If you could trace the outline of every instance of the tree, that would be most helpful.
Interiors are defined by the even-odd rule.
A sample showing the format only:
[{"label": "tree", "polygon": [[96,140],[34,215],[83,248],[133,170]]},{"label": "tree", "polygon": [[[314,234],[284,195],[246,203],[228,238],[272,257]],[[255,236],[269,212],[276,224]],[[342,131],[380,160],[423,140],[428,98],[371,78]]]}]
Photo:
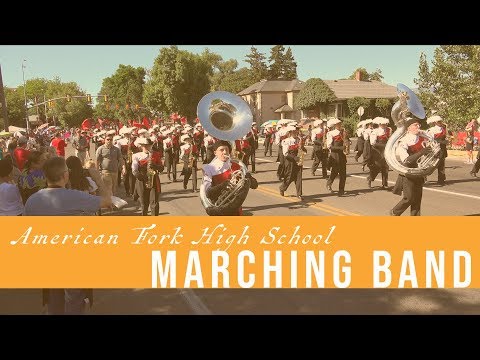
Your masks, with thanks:
[{"label": "tree", "polygon": [[[148,117],[152,114],[146,109],[136,109],[134,105],[138,105],[143,108],[143,103],[144,79],[146,75],[145,69],[141,67],[135,68],[129,65],[125,65],[121,64],[112,76],[103,79],[102,83],[102,87],[99,94],[108,95],[108,101],[106,102],[100,98],[95,108],[95,116],[102,118],[115,119],[122,120],[125,124],[127,120],[134,118],[138,120],[146,116]],[[126,105],[129,105],[128,110]]]},{"label": "tree", "polygon": [[261,53],[252,45],[250,54],[246,55],[246,62],[250,64],[250,67],[252,83],[255,83],[259,81],[268,77],[268,68],[265,62],[265,54]]},{"label": "tree", "polygon": [[291,48],[289,47],[286,52],[284,58],[283,78],[286,80],[292,80],[297,79],[297,64],[294,59]]},{"label": "tree", "polygon": [[383,77],[381,69],[376,69],[376,71],[369,75],[369,80],[372,81],[383,81],[384,77]]},{"label": "tree", "polygon": [[419,88],[420,99],[427,110],[436,110],[448,123],[451,130],[462,130],[468,121],[477,117],[480,113],[480,98],[477,96],[480,90],[480,45],[445,45],[436,48],[430,70],[424,53],[420,57],[418,78],[414,80]]},{"label": "tree", "polygon": [[[26,93],[29,106],[28,115],[32,115],[37,113],[37,109],[34,105],[35,101],[35,97],[37,97],[37,103],[43,102],[43,94],[47,100],[49,99],[60,98],[64,97],[68,94],[73,96],[78,95],[85,95],[76,82],[64,83],[57,77],[52,80],[37,78],[27,80],[25,86]],[[79,125],[86,118],[92,116],[93,112],[84,99],[75,99],[69,103],[64,99],[60,99],[55,101],[53,108],[47,110],[47,117],[51,119],[54,115],[58,125],[67,126]],[[23,85],[13,89],[5,89],[8,115],[10,124],[15,126],[26,127],[25,118],[24,94]],[[44,106],[42,105],[37,108],[41,119],[45,119]]]},{"label": "tree", "polygon": [[161,49],[159,54],[155,60],[152,70],[152,79],[145,84],[143,97],[145,105],[159,112],[166,114],[177,112],[189,118],[195,118],[197,106],[200,99],[210,91],[209,72],[212,66],[200,55],[196,55],[184,50],[179,50],[177,46],[169,46],[171,47]]},{"label": "tree", "polygon": [[393,103],[392,100],[384,98],[379,98],[375,100],[375,107],[379,110],[383,117],[390,117],[390,114]]},{"label": "tree", "polygon": [[284,53],[285,49],[283,45],[276,45],[271,48],[270,52],[269,63],[270,61],[268,76],[268,80],[282,79],[284,74],[283,73],[285,66],[285,55]]},{"label": "tree", "polygon": [[358,68],[350,75],[348,79],[354,80],[356,77],[357,72],[360,72],[361,80],[362,81],[382,81],[384,78],[381,69],[376,69],[376,71],[370,74],[365,68],[361,67],[359,68]]},{"label": "tree", "polygon": [[212,91],[219,90],[224,79],[229,76],[233,74],[238,65],[238,63],[235,59],[231,59],[227,61],[222,61],[217,64],[217,69],[211,78],[210,77],[211,89]]},{"label": "tree", "polygon": [[347,104],[349,111],[349,116],[354,117],[359,121],[359,117],[357,113],[358,108],[361,106],[367,111],[371,104],[371,100],[363,97],[354,97],[347,100]]},{"label": "tree", "polygon": [[317,108],[321,109],[320,108],[321,105],[335,100],[336,98],[334,93],[322,79],[318,78],[312,78],[307,80],[303,88],[295,99],[295,107],[302,110],[309,110]]},{"label": "tree", "polygon": [[230,92],[236,94],[243,90],[252,84],[251,73],[249,69],[244,67],[234,72],[223,77],[222,81],[220,82],[215,90],[221,90]]}]

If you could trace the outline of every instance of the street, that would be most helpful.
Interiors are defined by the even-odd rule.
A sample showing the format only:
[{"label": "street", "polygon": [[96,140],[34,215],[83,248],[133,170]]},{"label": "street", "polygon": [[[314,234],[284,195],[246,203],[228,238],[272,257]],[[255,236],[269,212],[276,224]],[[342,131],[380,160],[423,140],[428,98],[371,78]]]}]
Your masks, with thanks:
[{"label": "street", "polygon": [[[396,314],[480,314],[480,289],[286,289],[257,290],[223,289],[198,290],[168,289],[94,289],[95,299],[89,314],[150,314],[154,315],[181,314]],[[263,149],[261,145],[257,155],[256,177],[259,183],[259,188],[250,192],[244,204],[244,214],[248,216],[277,216],[282,215],[307,216],[387,216],[390,210],[401,198],[380,188],[381,182],[377,179],[372,189],[367,188],[366,178],[368,173],[362,171],[361,164],[354,162],[353,153],[348,156],[346,196],[342,197],[330,193],[325,189],[326,180],[310,174],[310,152],[306,155],[303,176],[303,202],[295,198],[295,188],[293,183],[283,197],[278,193],[279,182],[276,177],[276,153],[271,157],[263,157]],[[422,216],[480,216],[479,180],[469,176],[471,166],[464,163],[465,159],[460,156],[450,156],[446,162],[447,185],[438,188],[433,181],[426,182],[422,205]],[[187,191],[182,188],[182,177],[178,176],[176,183],[168,182],[166,175],[162,174],[162,192],[160,200],[160,215],[188,216],[193,215],[206,215],[197,194],[191,191],[191,182]],[[41,306],[41,289],[2,289],[0,293],[0,314],[40,314],[44,311]],[[119,211],[105,212],[106,216],[139,215],[137,204],[129,197],[127,207]],[[390,171],[389,180],[393,186],[397,175]],[[338,179],[333,184],[333,190],[338,189]],[[365,228],[371,228],[375,224],[366,222]],[[124,196],[123,184],[118,195]],[[461,234],[467,234],[467,229],[462,229]],[[72,154],[69,146],[67,157]],[[435,174],[428,179],[435,180]],[[178,175],[181,169],[178,165]]]}]

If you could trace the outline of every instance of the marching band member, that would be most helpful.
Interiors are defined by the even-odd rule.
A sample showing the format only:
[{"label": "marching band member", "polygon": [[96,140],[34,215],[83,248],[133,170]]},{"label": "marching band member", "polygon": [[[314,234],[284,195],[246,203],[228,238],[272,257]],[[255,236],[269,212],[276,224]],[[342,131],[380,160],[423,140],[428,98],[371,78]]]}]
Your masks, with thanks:
[{"label": "marching band member", "polygon": [[391,134],[391,129],[386,127],[389,123],[388,118],[376,117],[373,121],[379,124],[379,127],[372,130],[370,134],[371,158],[371,162],[369,166],[370,170],[369,176],[367,178],[367,183],[369,188],[372,187],[371,183],[373,182],[380,171],[382,175],[382,189],[388,189],[388,173],[389,169],[384,156],[385,146]]},{"label": "marching band member", "polygon": [[264,152],[264,156],[266,157],[267,156],[267,152],[269,152],[269,157],[273,156],[272,155],[272,147],[275,134],[275,130],[271,124],[269,124],[265,126],[264,134],[265,132]]},{"label": "marching band member", "polygon": [[446,127],[443,123],[443,119],[438,115],[433,115],[427,119],[427,124],[432,126],[426,131],[430,136],[434,137],[435,141],[439,143],[441,148],[440,158],[438,164],[438,174],[437,181],[438,185],[444,185],[446,180],[445,167],[445,160],[448,155],[447,148],[448,141],[447,138]]},{"label": "marching band member", "polygon": [[193,139],[187,134],[181,136],[181,141],[183,144],[180,148],[180,158],[183,160],[184,164],[181,175],[184,175],[183,187],[186,191],[189,179],[192,174],[192,178],[193,192],[197,192],[197,161],[199,153],[198,147],[194,143],[192,145]]},{"label": "marching band member", "polygon": [[125,165],[125,173],[123,177],[124,186],[127,197],[132,196],[134,192],[136,179],[132,172],[132,158],[134,153],[138,152],[138,148],[133,144],[136,139],[132,138],[132,132],[136,127],[129,127],[123,126],[118,132],[124,137],[116,142],[118,146],[119,144],[123,161]]},{"label": "marching band member", "polygon": [[303,162],[300,158],[300,152],[306,153],[307,151],[304,146],[304,142],[298,132],[298,129],[294,126],[289,125],[284,130],[289,133],[289,137],[282,141],[283,154],[285,158],[284,173],[283,182],[280,186],[279,190],[281,195],[284,196],[284,193],[292,182],[295,182],[297,197],[301,200],[303,200],[302,195],[302,180]]},{"label": "marching band member", "polygon": [[[255,158],[255,153],[258,148],[258,130],[256,126],[257,122],[252,122],[251,133],[252,136],[249,139],[251,150],[250,158],[252,167],[252,173],[256,173],[255,168],[256,163]],[[248,138],[248,133],[247,136]]]},{"label": "marching band member", "polygon": [[[393,194],[401,195],[403,191],[403,197],[389,213],[393,216],[400,216],[410,206],[410,216],[420,216],[421,203],[423,191],[423,185],[425,180],[424,176],[406,176],[399,174],[393,190]],[[417,167],[417,161],[422,155],[426,155],[431,151],[431,147],[423,147],[424,138],[420,129],[420,122],[415,118],[408,118],[405,124],[407,127],[407,134],[398,142],[397,153],[405,166],[413,168]]]},{"label": "marching band member", "polygon": [[365,123],[365,121],[361,120],[357,125],[356,136],[357,134],[357,141],[355,151],[357,152],[355,156],[355,160],[357,163],[359,158],[362,154],[364,149],[364,143],[365,141],[363,135]]},{"label": "marching band member", "polygon": [[327,179],[327,155],[324,148],[324,143],[326,139],[326,132],[325,130],[326,126],[321,119],[316,119],[313,124],[314,128],[311,133],[311,140],[313,143],[314,161],[312,166],[311,171],[312,176],[315,176],[315,173],[321,161],[322,167],[322,177]]},{"label": "marching band member", "polygon": [[[470,170],[470,175],[474,177],[477,177],[477,174],[480,168],[480,148],[479,151],[477,153],[476,161],[473,166],[471,172]],[[478,118],[477,119],[477,123],[480,124],[480,117]]]},{"label": "marching band member", "polygon": [[331,165],[331,172],[326,186],[329,191],[333,193],[332,184],[338,174],[339,176],[339,187],[338,196],[344,195],[345,191],[344,191],[346,179],[346,156],[344,153],[344,130],[342,130],[342,124],[341,120],[335,118],[328,120],[327,125],[330,128],[334,126],[336,128],[327,132],[327,147],[330,152],[328,160]]},{"label": "marching band member", "polygon": [[275,135],[275,143],[278,147],[277,163],[279,161],[279,165],[277,169],[277,176],[279,180],[283,180],[284,166],[284,161],[285,161],[283,153],[282,145],[283,139],[284,141],[288,137],[288,133],[285,129],[287,125],[288,121],[282,120],[280,120],[277,124],[277,131]]},{"label": "marching band member", "polygon": [[196,123],[194,127],[193,136],[193,144],[199,149],[200,157],[203,163],[205,160],[205,154],[204,139],[205,135],[201,124],[200,123]]},{"label": "marching band member", "polygon": [[209,163],[214,159],[215,155],[214,156],[213,146],[214,144],[217,140],[206,131],[204,133],[204,139],[203,143],[206,150],[205,160],[204,163]]},{"label": "marching band member", "polygon": [[142,128],[137,131],[138,137],[135,139],[134,144],[138,149],[141,149],[141,143],[144,141],[141,141],[141,139],[149,137],[148,134],[148,130]]},{"label": "marching band member", "polygon": [[370,157],[371,149],[370,140],[369,142],[371,132],[373,131],[373,120],[371,119],[366,119],[364,123],[364,128],[363,135],[364,143],[363,154],[362,171],[364,171],[365,166],[369,165],[370,161],[371,161]]},{"label": "marching band member", "polygon": [[162,134],[166,137],[163,141],[163,146],[165,161],[165,165],[167,169],[167,178],[172,181],[170,173],[172,173],[173,177],[173,182],[176,182],[176,166],[174,150],[174,144],[172,135],[173,131],[171,128]]},{"label": "marching band member", "polygon": [[237,155],[239,160],[242,161],[248,168],[249,162],[249,160],[252,150],[250,139],[252,136],[251,131],[244,136],[243,135],[242,139],[235,140],[235,148],[238,155]]},{"label": "marching band member", "polygon": [[[230,155],[232,148],[229,142],[223,140],[219,140],[213,145],[213,149],[215,156],[211,163],[203,165],[203,183],[206,195],[212,202],[216,201],[222,192],[227,186],[233,171],[239,170],[240,166],[235,162],[230,162]],[[226,216],[242,216],[242,210],[241,203],[239,203],[237,208],[234,202],[232,208],[219,215]],[[251,180],[250,188],[254,189],[258,187],[258,183],[255,178],[254,179],[249,172],[246,176]]]},{"label": "marching band member", "polygon": [[150,207],[151,216],[158,216],[159,212],[159,195],[161,191],[161,186],[159,172],[163,172],[163,165],[161,159],[160,154],[152,151],[152,141],[147,138],[141,138],[137,143],[141,146],[142,151],[132,155],[132,174],[137,178],[136,187],[136,191],[139,197],[140,204],[142,209],[142,216],[148,216],[148,210]]}]

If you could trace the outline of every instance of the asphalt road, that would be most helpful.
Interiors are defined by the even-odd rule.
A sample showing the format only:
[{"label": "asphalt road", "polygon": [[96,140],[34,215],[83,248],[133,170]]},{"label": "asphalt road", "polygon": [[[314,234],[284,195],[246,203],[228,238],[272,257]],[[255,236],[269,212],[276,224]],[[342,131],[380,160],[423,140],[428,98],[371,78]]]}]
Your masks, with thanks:
[{"label": "asphalt road", "polygon": [[[229,290],[217,289],[187,290],[165,289],[95,289],[95,304],[88,314],[149,314],[153,315],[214,314],[396,314],[480,314],[480,289],[313,289]],[[282,198],[279,193],[276,173],[275,152],[273,157],[264,157],[261,145],[257,153],[257,172],[255,176],[259,182],[259,188],[251,191],[244,205],[244,214],[260,216],[296,215],[300,216],[315,215],[333,216],[356,215],[363,216],[386,215],[400,198],[390,192],[380,189],[380,180],[374,183],[377,187],[369,189],[366,183],[367,173],[362,171],[361,165],[354,162],[353,154],[348,156],[346,194],[343,198],[329,193],[325,187],[326,180],[310,174],[310,148],[305,163],[303,189],[304,201],[298,201],[293,183]],[[480,215],[480,193],[478,180],[469,176],[471,165],[464,164],[464,158],[450,157],[446,163],[447,184],[441,188],[429,181],[425,186],[422,207],[422,215],[441,216],[465,216]],[[175,183],[169,182],[163,173],[160,215],[206,215],[196,193],[183,189],[180,176]],[[0,293],[0,314],[40,314],[45,310],[41,308],[41,291],[37,289],[2,289]],[[104,215],[138,215],[137,204],[128,198],[129,205],[121,211],[110,212]],[[389,179],[392,186],[397,175],[390,171]],[[332,187],[338,189],[338,179]],[[72,153],[67,149],[67,156]],[[436,180],[432,175],[429,180]]]}]

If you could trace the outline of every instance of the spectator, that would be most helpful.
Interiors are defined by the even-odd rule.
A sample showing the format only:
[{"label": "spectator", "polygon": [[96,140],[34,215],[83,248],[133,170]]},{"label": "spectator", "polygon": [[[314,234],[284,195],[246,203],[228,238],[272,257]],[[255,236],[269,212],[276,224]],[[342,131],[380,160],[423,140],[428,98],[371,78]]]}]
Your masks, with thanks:
[{"label": "spectator", "polygon": [[18,186],[22,199],[24,205],[28,198],[33,194],[42,189],[47,187],[47,184],[43,169],[42,169],[47,159],[46,153],[38,151],[32,151],[29,155],[27,162],[26,162],[24,171],[20,175],[18,181]]},{"label": "spectator", "polygon": [[[43,216],[55,216],[92,215],[102,207],[110,207],[112,203],[111,197],[106,193],[104,185],[99,188],[101,196],[94,196],[78,190],[66,189],[65,187],[69,180],[69,170],[63,157],[56,157],[47,160],[44,166],[44,172],[47,180],[48,188],[40,190],[31,196],[27,201],[25,208],[24,215]],[[92,306],[93,302],[93,294],[91,290],[87,289],[50,289],[44,291],[44,306],[46,303],[48,310],[48,314],[83,314],[85,309],[85,299],[89,299]],[[101,184],[101,180],[98,172],[93,171],[89,173],[97,184]]]},{"label": "spectator", "polygon": [[23,171],[24,166],[28,158],[30,151],[26,149],[27,142],[27,138],[23,136],[21,136],[17,141],[17,146],[14,151],[13,154],[14,163],[20,171]]},{"label": "spectator", "polygon": [[66,145],[65,141],[61,138],[61,136],[60,132],[56,132],[55,135],[54,139],[51,141],[50,146],[53,146],[56,150],[57,155],[60,156],[65,157],[65,149]]},{"label": "spectator", "polygon": [[0,216],[15,216],[22,215],[24,209],[21,197],[18,189],[16,185],[14,184],[12,175],[13,171],[13,166],[11,162],[10,158],[0,160]]}]

